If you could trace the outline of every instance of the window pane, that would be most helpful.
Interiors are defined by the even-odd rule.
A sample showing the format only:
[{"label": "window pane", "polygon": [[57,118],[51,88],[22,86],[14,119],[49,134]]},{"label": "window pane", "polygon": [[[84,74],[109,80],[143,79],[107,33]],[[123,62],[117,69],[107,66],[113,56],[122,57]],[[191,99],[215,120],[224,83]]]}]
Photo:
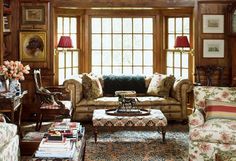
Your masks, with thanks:
[{"label": "window pane", "polygon": [[70,22],[69,18],[64,18],[64,33],[70,33]]},{"label": "window pane", "polygon": [[145,34],[144,37],[144,49],[153,49],[153,39],[152,35],[149,35]]},{"label": "window pane", "polygon": [[168,49],[174,49],[175,38],[174,35],[170,34],[169,33],[168,40]]},{"label": "window pane", "polygon": [[130,34],[124,34],[123,37],[123,48],[126,49],[131,49],[132,47],[132,35]]},{"label": "window pane", "polygon": [[153,65],[153,52],[151,51],[144,51],[144,65],[148,65],[151,66]]},{"label": "window pane", "polygon": [[57,30],[58,33],[63,33],[62,26],[63,28],[62,17],[58,17],[57,22],[57,27],[58,25]]},{"label": "window pane", "polygon": [[113,51],[113,65],[121,65],[122,63],[122,52],[120,51]]},{"label": "window pane", "polygon": [[142,49],[142,35],[140,34],[134,34],[133,37],[134,47],[132,48],[137,49]]},{"label": "window pane", "polygon": [[92,33],[101,33],[101,18],[92,18]]},{"label": "window pane", "polygon": [[121,49],[122,47],[122,38],[121,34],[114,34],[113,37],[112,41],[113,39],[113,48],[116,49]]},{"label": "window pane", "polygon": [[120,18],[114,18],[112,19],[113,25],[113,32],[116,33],[121,33],[122,31],[122,19]]},{"label": "window pane", "polygon": [[144,67],[144,72],[142,72],[148,75],[154,74],[153,73],[153,67]]},{"label": "window pane", "polygon": [[102,56],[102,64],[105,65],[111,65],[111,51],[103,51]]},{"label": "window pane", "polygon": [[188,69],[182,69],[182,76],[180,77],[187,79],[189,77],[188,73]]},{"label": "window pane", "polygon": [[64,65],[65,60],[64,53],[65,52],[59,52],[58,55],[58,59],[59,61],[57,62],[60,62],[58,65],[59,68],[64,68],[65,63]]},{"label": "window pane", "polygon": [[169,67],[173,67],[173,53],[171,52],[167,52],[167,66]]},{"label": "window pane", "polygon": [[78,69],[80,68],[73,68],[73,75],[78,75],[79,74],[79,70]]},{"label": "window pane", "polygon": [[71,25],[70,30],[71,28],[71,33],[77,33],[77,19],[75,18],[71,18]]},{"label": "window pane", "polygon": [[123,67],[123,73],[126,74],[132,74],[132,67]]},{"label": "window pane", "polygon": [[57,83],[62,84],[64,80],[64,76],[65,74],[64,69],[59,69],[58,78],[59,82]]},{"label": "window pane", "polygon": [[153,33],[153,19],[151,18],[146,18],[142,19],[145,21],[143,23],[144,27],[144,33]]},{"label": "window pane", "polygon": [[189,64],[188,63],[188,53],[183,53],[182,56],[182,67],[184,68],[188,68]]},{"label": "window pane", "polygon": [[72,67],[72,61],[71,52],[67,51],[66,54],[66,67]]},{"label": "window pane", "polygon": [[79,63],[78,60],[78,52],[73,52],[73,66],[77,66],[77,68]]},{"label": "window pane", "polygon": [[142,51],[134,51],[134,63],[132,64],[137,65],[142,65]]},{"label": "window pane", "polygon": [[105,33],[111,33],[111,19],[109,18],[102,18],[102,32]]},{"label": "window pane", "polygon": [[72,40],[72,44],[73,48],[77,48],[77,35],[75,34],[71,34],[70,36]]},{"label": "window pane", "polygon": [[102,74],[106,74],[107,75],[112,73],[111,70],[111,68],[109,67],[102,67]]},{"label": "window pane", "polygon": [[136,33],[142,33],[142,18],[134,18],[133,21],[133,32]]},{"label": "window pane", "polygon": [[126,65],[132,65],[132,52],[130,51],[124,51],[123,56],[123,64]]},{"label": "window pane", "polygon": [[102,74],[101,71],[101,67],[92,67],[92,72],[98,74]]},{"label": "window pane", "polygon": [[168,21],[168,33],[174,33],[175,29],[174,20],[174,18],[169,18]]},{"label": "window pane", "polygon": [[142,73],[142,67],[134,67],[133,71],[134,69],[133,73],[138,75],[138,74]]},{"label": "window pane", "polygon": [[114,67],[113,69],[113,73],[118,74],[122,74],[122,67]]},{"label": "window pane", "polygon": [[123,18],[123,33],[132,33],[132,19],[130,18]]},{"label": "window pane", "polygon": [[180,53],[175,52],[174,57],[174,66],[176,67],[180,67]]},{"label": "window pane", "polygon": [[94,35],[96,34],[92,35],[92,49],[101,49],[101,35],[99,34]]},{"label": "window pane", "polygon": [[190,28],[189,22],[189,18],[184,18],[184,31],[182,32],[186,33],[189,33],[190,31],[189,26]]},{"label": "window pane", "polygon": [[176,18],[176,33],[182,33],[182,18]]},{"label": "window pane", "polygon": [[180,73],[180,69],[179,68],[175,68],[174,71],[174,73],[175,77],[179,78],[181,76]]},{"label": "window pane", "polygon": [[173,70],[173,68],[171,68],[167,67],[167,75],[174,75]]},{"label": "window pane", "polygon": [[109,34],[103,34],[102,37],[102,48],[105,49],[111,49],[111,35]]},{"label": "window pane", "polygon": [[95,65],[100,65],[101,63],[101,52],[99,51],[92,51],[92,64]]}]

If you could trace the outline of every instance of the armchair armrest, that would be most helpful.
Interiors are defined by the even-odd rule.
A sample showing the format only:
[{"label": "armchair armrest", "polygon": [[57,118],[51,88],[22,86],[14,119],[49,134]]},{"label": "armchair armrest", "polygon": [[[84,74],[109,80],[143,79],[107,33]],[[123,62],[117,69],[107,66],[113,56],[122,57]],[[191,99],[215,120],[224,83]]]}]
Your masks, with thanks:
[{"label": "armchair armrest", "polygon": [[68,79],[63,82],[63,84],[66,88],[68,90],[72,93],[70,93],[71,95],[71,99],[74,106],[74,108],[76,104],[80,102],[81,99],[82,101],[83,95],[82,79],[80,78],[76,78],[78,79]]},{"label": "armchair armrest", "polygon": [[58,99],[63,100],[71,100],[71,95],[70,90],[69,90],[64,86],[47,86],[49,87],[45,87],[45,88],[55,95],[57,95]]},{"label": "armchair armrest", "polygon": [[190,129],[198,127],[203,125],[205,121],[204,116],[202,112],[200,110],[196,109],[189,117],[189,125]]}]

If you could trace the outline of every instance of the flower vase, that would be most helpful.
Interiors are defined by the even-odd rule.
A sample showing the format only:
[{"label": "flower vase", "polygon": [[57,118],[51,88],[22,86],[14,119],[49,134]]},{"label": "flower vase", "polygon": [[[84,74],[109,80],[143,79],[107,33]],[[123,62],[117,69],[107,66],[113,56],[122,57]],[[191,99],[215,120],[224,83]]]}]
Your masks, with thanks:
[{"label": "flower vase", "polygon": [[21,91],[21,85],[19,81],[20,80],[13,79],[9,79],[9,92],[16,95],[20,95]]}]

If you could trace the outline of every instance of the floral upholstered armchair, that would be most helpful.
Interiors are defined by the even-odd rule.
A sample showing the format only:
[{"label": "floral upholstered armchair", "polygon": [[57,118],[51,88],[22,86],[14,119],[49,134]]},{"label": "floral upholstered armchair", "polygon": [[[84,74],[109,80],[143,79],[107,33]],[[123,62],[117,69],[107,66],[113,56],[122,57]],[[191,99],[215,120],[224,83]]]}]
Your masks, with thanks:
[{"label": "floral upholstered armchair", "polygon": [[0,161],[18,161],[19,155],[19,137],[17,134],[17,126],[13,124],[7,123],[6,122],[4,117],[0,112],[0,139],[1,137],[0,146]]},{"label": "floral upholstered armchair", "polygon": [[215,156],[218,151],[231,151],[236,150],[236,88],[232,87],[213,87],[199,86],[194,88],[194,103],[195,109],[194,113],[189,116],[189,161],[215,161]]}]

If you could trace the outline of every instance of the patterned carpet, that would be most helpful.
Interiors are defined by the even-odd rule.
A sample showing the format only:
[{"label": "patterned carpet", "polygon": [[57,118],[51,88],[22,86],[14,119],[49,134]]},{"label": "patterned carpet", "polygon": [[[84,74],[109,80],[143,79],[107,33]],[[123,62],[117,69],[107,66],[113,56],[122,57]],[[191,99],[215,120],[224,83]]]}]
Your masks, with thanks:
[{"label": "patterned carpet", "polygon": [[94,160],[99,161],[165,161],[183,161],[187,160],[188,156],[188,126],[177,123],[170,123],[167,128],[166,139],[166,144],[161,143],[161,135],[157,132],[153,130],[143,130],[135,131],[120,129],[108,131],[112,129],[103,129],[99,130],[98,137],[98,142],[99,143],[95,144],[91,125],[86,126],[86,144],[85,161],[90,161]]},{"label": "patterned carpet", "polygon": [[[166,140],[166,144],[163,144],[162,141],[161,134],[156,131],[143,129],[137,130],[118,129],[112,130],[107,128],[99,129],[98,138],[98,142],[96,145],[94,141],[93,131],[91,123],[82,124],[86,127],[86,140],[85,161],[187,161],[188,155],[188,125],[183,125],[179,123],[169,123],[167,127]],[[23,126],[24,132],[34,131],[34,124],[26,124]],[[41,131],[46,131],[50,125],[50,123],[45,123],[42,127]],[[29,157],[23,157],[22,161],[29,160]]]}]

